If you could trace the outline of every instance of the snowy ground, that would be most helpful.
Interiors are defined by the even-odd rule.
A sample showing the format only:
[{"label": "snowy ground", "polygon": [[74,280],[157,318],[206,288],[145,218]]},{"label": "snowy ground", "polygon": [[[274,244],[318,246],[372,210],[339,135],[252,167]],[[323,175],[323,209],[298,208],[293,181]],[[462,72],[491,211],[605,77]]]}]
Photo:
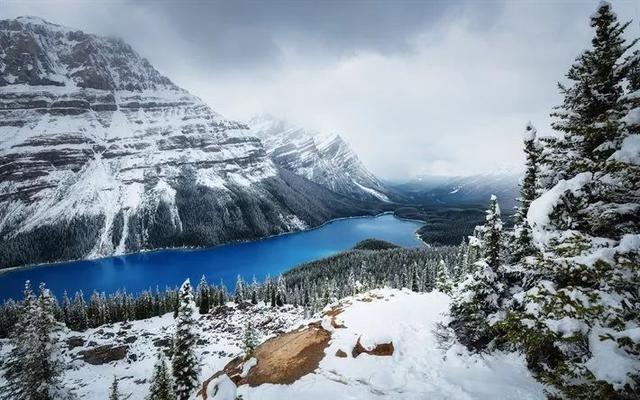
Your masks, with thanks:
[{"label": "snowy ground", "polygon": [[[253,389],[245,385],[236,388],[227,378],[227,386],[214,399],[228,399],[219,395],[228,392],[230,400],[235,400],[235,395],[242,395],[244,400],[321,399],[408,399],[544,399],[543,386],[535,381],[527,369],[523,357],[517,354],[473,355],[457,344],[443,344],[438,341],[434,332],[437,322],[446,322],[449,297],[439,292],[415,293],[405,290],[381,289],[342,300],[338,305],[343,311],[335,317],[334,324],[345,328],[333,328],[330,317],[323,317],[322,326],[331,332],[331,339],[317,370],[290,385],[264,384]],[[71,387],[80,399],[106,399],[114,375],[118,377],[120,389],[126,399],[145,399],[157,352],[166,349],[174,327],[173,315],[167,314],[146,320],[104,326],[81,333],[65,331],[63,335],[64,385]],[[230,308],[225,312],[200,317],[198,331],[200,336],[197,351],[201,358],[201,382],[224,367],[226,363],[241,353],[240,342],[246,319],[251,317],[263,339],[282,331],[304,326],[311,321],[303,319],[302,310],[288,307],[278,310],[260,306],[247,311]],[[84,361],[81,352],[104,345],[129,347],[125,358],[100,365],[92,365]],[[353,359],[352,350],[358,340],[368,350],[378,344],[392,342],[394,347],[393,356],[372,356],[364,353]],[[66,343],[72,337],[82,339],[83,344],[70,350]],[[4,359],[9,346],[6,341],[0,341],[0,359]],[[338,349],[347,354],[346,358],[335,357]]]},{"label": "snowy ground", "polygon": [[[343,324],[346,328],[333,328],[325,316],[322,326],[332,331],[332,339],[316,372],[303,377],[291,385],[266,384],[253,388],[243,385],[237,391],[245,400],[314,399],[518,399],[544,399],[543,386],[535,381],[527,369],[524,358],[518,354],[473,355],[457,344],[442,345],[433,333],[436,323],[445,321],[450,298],[439,292],[419,294],[404,290],[382,289],[342,301],[346,306],[336,320],[338,324]],[[364,353],[355,358],[350,355],[359,337],[364,348],[372,348],[377,344],[393,342],[395,350],[393,356],[372,356]],[[347,358],[340,358],[335,355],[339,349],[348,354]]]},{"label": "snowy ground", "polygon": [[[148,393],[149,381],[158,351],[167,351],[174,328],[174,319],[171,312],[162,316],[143,320],[102,326],[82,333],[65,330],[61,338],[63,345],[62,361],[64,366],[63,383],[66,388],[74,388],[73,392],[81,399],[107,399],[109,387],[115,375],[118,379],[120,391],[126,400],[143,400]],[[200,316],[198,330],[199,338],[196,352],[200,357],[202,380],[210,376],[242,352],[240,343],[247,318],[251,318],[262,339],[299,323],[302,319],[302,310],[291,307],[284,307],[278,310],[263,306],[251,307],[246,310],[238,310],[230,302],[227,312],[210,315]],[[123,359],[99,365],[92,365],[84,361],[81,352],[104,345],[115,346],[128,346],[127,354]],[[4,359],[9,347],[6,340],[0,340],[0,359]],[[70,349],[67,344],[68,338],[81,339],[85,344]],[[0,377],[0,385],[4,384]]]}]

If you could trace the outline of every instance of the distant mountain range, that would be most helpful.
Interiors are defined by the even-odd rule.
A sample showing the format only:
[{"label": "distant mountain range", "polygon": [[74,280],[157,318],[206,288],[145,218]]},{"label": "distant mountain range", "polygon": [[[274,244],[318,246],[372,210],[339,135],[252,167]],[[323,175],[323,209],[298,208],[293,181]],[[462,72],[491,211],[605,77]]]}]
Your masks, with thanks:
[{"label": "distant mountain range", "polygon": [[[375,178],[358,169],[358,159],[339,141],[318,144],[313,162],[324,166],[283,163],[276,146],[265,147],[245,124],[225,119],[194,96],[172,83],[122,40],[96,36],[31,17],[0,21],[0,268],[35,263],[109,255],[163,247],[200,246],[256,238],[317,225],[331,218],[380,211],[364,198],[385,198]],[[322,170],[329,174],[343,167],[357,175],[351,185],[345,177],[321,179]],[[377,195],[347,197],[358,184]]]},{"label": "distant mountain range", "polygon": [[263,115],[252,119],[249,123],[251,133],[262,140],[268,153],[273,161],[279,166],[324,186],[335,192],[351,197],[364,200],[389,201],[389,190],[370,172],[366,168],[352,149],[338,134],[323,134],[296,126],[268,115]]},{"label": "distant mountain range", "polygon": [[431,205],[464,206],[485,207],[488,203],[491,195],[495,194],[504,213],[511,213],[516,203],[514,199],[518,198],[519,182],[522,173],[517,170],[507,170],[489,174],[483,174],[468,176],[455,176],[451,177],[426,175],[417,177],[405,183],[396,184],[392,187],[407,196],[409,202]]}]

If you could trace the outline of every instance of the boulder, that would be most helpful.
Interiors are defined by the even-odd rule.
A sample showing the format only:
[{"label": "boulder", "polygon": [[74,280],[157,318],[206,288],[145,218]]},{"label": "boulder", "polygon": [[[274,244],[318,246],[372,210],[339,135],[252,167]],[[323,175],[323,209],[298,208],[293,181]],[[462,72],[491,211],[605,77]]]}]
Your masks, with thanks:
[{"label": "boulder", "polygon": [[82,351],[79,353],[84,361],[93,365],[100,365],[124,359],[127,355],[129,349],[127,345],[114,346],[108,345],[103,345],[87,350]]}]

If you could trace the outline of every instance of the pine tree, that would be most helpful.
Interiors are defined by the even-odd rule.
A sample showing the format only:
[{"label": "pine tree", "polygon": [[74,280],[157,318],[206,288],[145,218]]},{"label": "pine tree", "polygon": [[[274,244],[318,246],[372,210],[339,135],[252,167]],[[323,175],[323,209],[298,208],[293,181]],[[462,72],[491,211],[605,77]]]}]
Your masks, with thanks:
[{"label": "pine tree", "polygon": [[441,259],[438,264],[436,278],[436,282],[435,289],[443,293],[450,294],[452,289],[452,284],[445,262]]},{"label": "pine tree", "polygon": [[5,374],[8,384],[0,390],[5,399],[45,400],[59,398],[61,393],[59,377],[60,371],[58,348],[56,341],[56,332],[61,328],[55,317],[56,302],[44,284],[40,285],[38,298],[34,297],[29,280],[25,283],[24,298],[20,318],[12,337],[13,349],[9,355]]},{"label": "pine tree", "polygon": [[244,283],[243,278],[239,275],[237,275],[237,277],[234,295],[234,300],[236,304],[241,304],[244,300],[245,299],[244,292]]},{"label": "pine tree", "polygon": [[492,195],[490,201],[489,209],[487,211],[486,222],[483,228],[483,249],[484,261],[496,272],[500,262],[502,240],[501,236],[502,230],[501,212],[495,195]]},{"label": "pine tree", "polygon": [[536,129],[530,123],[527,124],[524,136],[524,151],[526,156],[526,160],[525,164],[526,170],[520,184],[520,195],[514,218],[514,241],[512,255],[512,261],[516,263],[520,261],[527,256],[533,255],[535,250],[532,242],[531,233],[531,229],[527,222],[527,215],[531,202],[537,197],[538,189],[539,162],[541,154],[541,146],[536,137]]},{"label": "pine tree", "polygon": [[158,352],[158,358],[154,367],[153,374],[151,379],[150,392],[146,399],[147,400],[175,400],[176,398],[173,388],[173,384],[166,360],[162,352]]},{"label": "pine tree", "polygon": [[62,307],[63,313],[63,321],[64,323],[67,327],[71,328],[71,301],[68,296],[67,292],[65,289],[63,296],[63,303]]},{"label": "pine tree", "polygon": [[229,297],[228,296],[227,289],[222,279],[221,278],[220,284],[220,288],[218,294],[218,300],[219,306],[224,306],[227,301]]},{"label": "pine tree", "polygon": [[173,347],[172,368],[174,380],[174,389],[178,400],[188,400],[198,386],[199,367],[197,358],[195,353],[196,335],[194,331],[196,321],[194,317],[196,310],[189,278],[182,285],[178,293],[179,302],[179,306],[173,343]]},{"label": "pine tree", "polygon": [[211,305],[209,290],[209,285],[204,274],[202,276],[197,289],[199,306],[199,312],[201,315],[209,312]]},{"label": "pine tree", "polygon": [[591,170],[608,158],[613,153],[609,144],[615,137],[620,128],[621,118],[624,112],[624,107],[621,99],[623,95],[623,83],[629,72],[630,65],[622,56],[635,44],[635,40],[630,43],[625,43],[624,32],[631,22],[620,24],[609,3],[602,3],[591,18],[591,25],[595,30],[595,36],[592,41],[592,47],[579,55],[567,74],[567,78],[572,82],[572,86],[558,85],[565,101],[551,115],[556,118],[552,126],[563,135],[559,140],[552,140],[554,151],[547,155],[547,159],[552,165],[548,172],[551,174],[549,184],[554,185],[558,180],[570,178],[578,173]]},{"label": "pine tree", "polygon": [[503,288],[499,278],[502,222],[496,196],[492,194],[484,226],[480,229],[481,234],[480,247],[483,251],[483,259],[475,263],[472,273],[461,282],[454,296],[451,308],[451,320],[450,325],[454,330],[460,342],[473,349],[482,349],[493,339],[494,335],[492,326],[496,321],[496,314],[499,310],[499,301]]},{"label": "pine tree", "polygon": [[412,274],[411,275],[411,290],[414,292],[419,292],[420,288],[419,285],[419,281],[417,271],[417,266],[414,264],[411,269]]},{"label": "pine tree", "polygon": [[280,307],[287,303],[286,292],[286,285],[284,277],[280,274],[277,281],[276,294],[276,304],[279,308]]},{"label": "pine tree", "polygon": [[258,299],[259,285],[258,283],[255,275],[253,275],[251,287],[251,302],[254,306],[258,304]]},{"label": "pine tree", "polygon": [[252,324],[250,319],[247,319],[247,321],[244,332],[243,339],[243,349],[245,353],[245,359],[249,359],[253,355],[254,351],[258,344],[258,340],[256,331]]},{"label": "pine tree", "polygon": [[109,400],[119,400],[121,399],[121,395],[120,395],[117,377],[114,376],[110,389]]},{"label": "pine tree", "polygon": [[541,251],[534,263],[524,265],[526,274],[536,277],[534,283],[512,297],[520,299],[509,307],[505,319],[496,325],[502,340],[523,350],[533,371],[542,382],[557,387],[566,398],[634,398],[634,382],[640,382],[638,371],[629,371],[626,385],[607,376],[597,375],[591,367],[596,361],[593,346],[610,345],[619,358],[636,359],[640,350],[630,337],[629,327],[640,325],[638,288],[640,284],[640,246],[637,239],[640,226],[639,160],[637,147],[623,148],[629,137],[637,132],[636,118],[631,115],[637,94],[625,93],[625,82],[630,90],[638,90],[633,74],[638,64],[637,53],[625,58],[625,53],[636,41],[626,43],[623,34],[628,24],[620,24],[608,3],[603,2],[591,18],[591,25],[596,31],[591,47],[579,56],[567,75],[572,84],[567,87],[560,85],[565,102],[553,114],[557,119],[552,126],[561,134],[559,138],[544,140],[541,156],[541,193],[528,207],[533,242]]}]

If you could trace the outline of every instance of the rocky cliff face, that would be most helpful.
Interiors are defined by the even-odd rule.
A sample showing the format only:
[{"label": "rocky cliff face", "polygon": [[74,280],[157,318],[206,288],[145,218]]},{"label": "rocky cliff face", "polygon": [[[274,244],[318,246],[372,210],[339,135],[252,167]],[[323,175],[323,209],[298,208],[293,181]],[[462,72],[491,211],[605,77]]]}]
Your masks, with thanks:
[{"label": "rocky cliff face", "polygon": [[388,190],[373,174],[368,171],[348,144],[338,135],[324,135],[317,132],[309,131],[269,116],[258,116],[249,122],[251,133],[263,140],[266,149],[274,162],[281,167],[291,171],[341,194],[362,200],[389,201]]},{"label": "rocky cliff face", "polygon": [[271,161],[259,139],[249,134],[245,125],[224,119],[196,97],[176,86],[121,40],[86,34],[30,17],[0,21],[0,268],[31,263],[115,254],[159,247],[206,245],[279,233],[321,223],[328,218],[366,212],[362,205],[328,192],[319,186],[281,170]]}]

